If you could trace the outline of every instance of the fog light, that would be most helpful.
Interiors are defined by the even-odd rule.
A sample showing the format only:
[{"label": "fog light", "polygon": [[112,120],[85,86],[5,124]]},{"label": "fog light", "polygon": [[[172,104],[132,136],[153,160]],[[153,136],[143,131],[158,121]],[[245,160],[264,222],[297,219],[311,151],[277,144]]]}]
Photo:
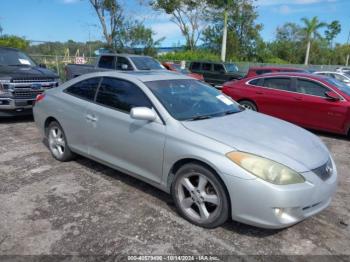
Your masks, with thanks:
[{"label": "fog light", "polygon": [[279,217],[282,217],[283,213],[284,213],[284,209],[282,208],[274,208],[275,215]]}]

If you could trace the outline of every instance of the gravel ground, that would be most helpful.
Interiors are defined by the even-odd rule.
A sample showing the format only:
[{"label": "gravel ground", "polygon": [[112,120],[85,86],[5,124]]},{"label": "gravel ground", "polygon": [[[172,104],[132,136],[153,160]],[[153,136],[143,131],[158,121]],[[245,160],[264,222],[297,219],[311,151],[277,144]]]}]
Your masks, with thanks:
[{"label": "gravel ground", "polygon": [[0,255],[105,255],[126,254],[158,255],[163,254],[204,255],[350,255],[350,161],[350,141],[342,137],[318,133],[332,152],[338,167],[339,177],[339,187],[330,207],[317,215],[287,229],[281,230],[264,230],[230,221],[223,226],[212,230],[196,227],[179,217],[170,196],[146,184],[114,170],[82,157],[68,163],[61,163],[53,159],[44,145],[37,129],[31,118],[19,118],[12,120],[0,120]]}]

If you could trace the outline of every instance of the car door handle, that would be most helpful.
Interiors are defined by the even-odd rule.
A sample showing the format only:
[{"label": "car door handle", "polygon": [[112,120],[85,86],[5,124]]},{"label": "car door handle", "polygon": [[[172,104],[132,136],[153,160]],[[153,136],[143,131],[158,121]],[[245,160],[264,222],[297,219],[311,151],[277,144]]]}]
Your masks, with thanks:
[{"label": "car door handle", "polygon": [[295,100],[301,101],[302,99],[302,97],[294,97],[294,101]]},{"label": "car door handle", "polygon": [[263,92],[259,91],[258,91],[255,93],[261,95],[264,94]]},{"label": "car door handle", "polygon": [[97,117],[89,114],[87,114],[86,117],[87,120],[92,122],[96,122],[98,120]]}]

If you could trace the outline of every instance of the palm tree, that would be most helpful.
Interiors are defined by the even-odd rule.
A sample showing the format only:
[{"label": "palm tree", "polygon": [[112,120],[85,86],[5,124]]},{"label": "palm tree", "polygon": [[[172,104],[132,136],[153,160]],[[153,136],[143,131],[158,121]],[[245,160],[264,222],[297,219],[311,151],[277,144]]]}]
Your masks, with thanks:
[{"label": "palm tree", "polygon": [[306,18],[302,18],[302,22],[303,22],[305,26],[303,29],[303,31],[304,31],[307,43],[307,46],[305,58],[305,65],[308,65],[309,61],[310,50],[311,48],[311,43],[313,39],[320,37],[320,33],[319,35],[318,30],[319,29],[326,26],[328,24],[319,21],[317,17],[314,17],[310,20]]}]

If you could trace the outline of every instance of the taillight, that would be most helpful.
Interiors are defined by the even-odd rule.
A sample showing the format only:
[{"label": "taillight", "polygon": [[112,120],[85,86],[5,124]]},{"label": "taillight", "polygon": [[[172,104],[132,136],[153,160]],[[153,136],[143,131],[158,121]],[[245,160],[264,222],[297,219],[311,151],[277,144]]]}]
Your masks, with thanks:
[{"label": "taillight", "polygon": [[43,92],[42,94],[38,94],[36,97],[35,103],[36,102],[37,103],[45,98],[45,94]]}]

